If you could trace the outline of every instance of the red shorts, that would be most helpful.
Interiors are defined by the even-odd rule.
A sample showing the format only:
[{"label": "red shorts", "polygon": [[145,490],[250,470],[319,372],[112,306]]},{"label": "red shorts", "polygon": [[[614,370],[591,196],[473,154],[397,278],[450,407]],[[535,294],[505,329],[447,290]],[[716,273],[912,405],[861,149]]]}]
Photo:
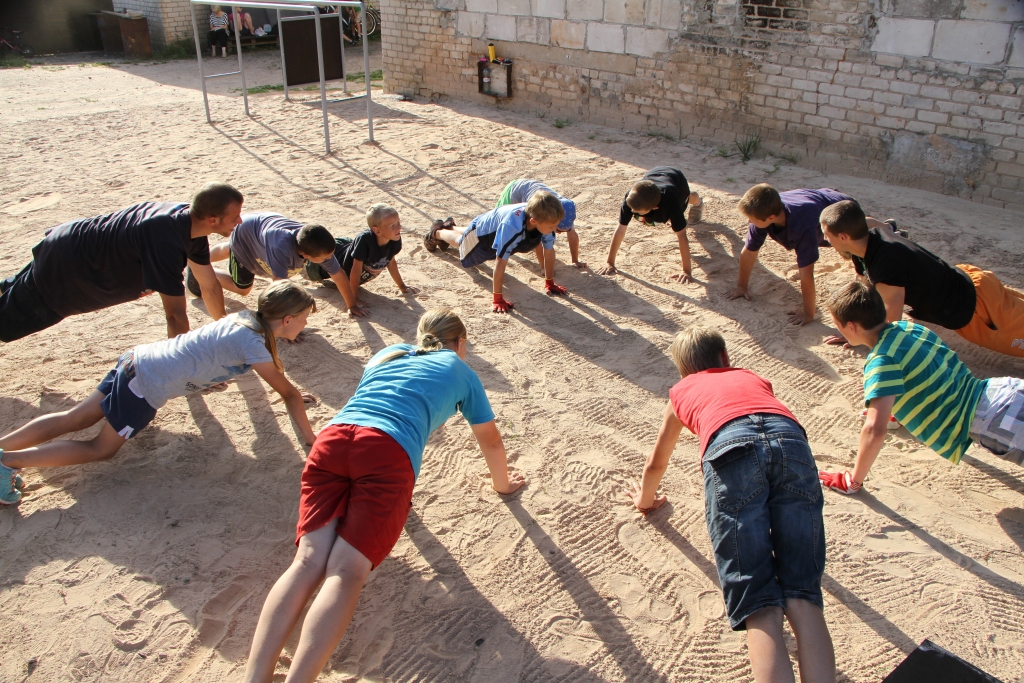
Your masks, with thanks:
[{"label": "red shorts", "polygon": [[374,569],[387,557],[398,540],[409,513],[415,478],[408,455],[391,436],[378,429],[347,424],[333,424],[321,430],[310,452],[301,477],[301,492],[296,539],[296,545],[303,535],[321,528],[337,518],[337,534],[371,561]]}]

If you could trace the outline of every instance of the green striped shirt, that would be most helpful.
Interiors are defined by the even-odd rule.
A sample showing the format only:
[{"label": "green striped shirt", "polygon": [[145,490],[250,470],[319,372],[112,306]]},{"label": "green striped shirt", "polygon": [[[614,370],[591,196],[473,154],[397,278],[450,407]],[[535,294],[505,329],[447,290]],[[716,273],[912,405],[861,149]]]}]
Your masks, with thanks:
[{"label": "green striped shirt", "polygon": [[953,350],[949,349],[935,333],[923,326],[908,321],[899,321],[885,326],[868,356],[864,370],[865,403],[869,404],[872,399],[892,395],[897,396],[892,412],[911,434],[945,458],[956,464],[971,443],[969,429],[980,397],[988,381],[975,379]]}]

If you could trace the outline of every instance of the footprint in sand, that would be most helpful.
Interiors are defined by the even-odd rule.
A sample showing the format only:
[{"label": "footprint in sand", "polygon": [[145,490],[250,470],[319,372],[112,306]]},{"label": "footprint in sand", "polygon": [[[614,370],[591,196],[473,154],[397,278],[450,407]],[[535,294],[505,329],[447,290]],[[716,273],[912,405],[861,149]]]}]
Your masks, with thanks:
[{"label": "footprint in sand", "polygon": [[199,639],[201,644],[206,647],[213,648],[221,641],[228,631],[228,618],[253,591],[253,581],[247,576],[237,576],[229,586],[221,591],[205,604],[202,610],[202,619],[199,629]]},{"label": "footprint in sand", "polygon": [[61,201],[62,197],[59,193],[48,192],[43,194],[30,197],[24,197],[0,210],[4,213],[11,215],[23,215],[35,211],[52,207],[56,205]]}]

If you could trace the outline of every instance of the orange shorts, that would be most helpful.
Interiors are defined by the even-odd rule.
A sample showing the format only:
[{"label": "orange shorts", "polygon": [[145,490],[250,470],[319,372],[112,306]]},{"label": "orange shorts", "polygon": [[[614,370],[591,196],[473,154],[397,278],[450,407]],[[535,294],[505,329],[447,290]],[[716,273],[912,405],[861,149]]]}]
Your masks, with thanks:
[{"label": "orange shorts", "polygon": [[311,450],[301,477],[301,492],[296,542],[305,534],[318,529],[337,519],[337,534],[367,558],[375,568],[385,559],[399,539],[411,507],[411,499],[415,478],[409,458],[403,448],[389,435],[378,429],[347,424],[333,424],[321,430]]},{"label": "orange shorts", "polygon": [[968,325],[955,331],[965,339],[985,348],[1011,356],[1024,357],[1024,293],[1005,287],[993,273],[968,264],[958,264],[957,268],[963,270],[971,279],[975,286],[977,301],[975,313]]}]

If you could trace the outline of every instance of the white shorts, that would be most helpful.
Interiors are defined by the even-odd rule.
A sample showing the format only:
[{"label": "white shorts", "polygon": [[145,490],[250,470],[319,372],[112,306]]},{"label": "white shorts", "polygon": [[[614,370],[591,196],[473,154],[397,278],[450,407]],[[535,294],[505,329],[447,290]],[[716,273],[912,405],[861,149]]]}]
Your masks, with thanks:
[{"label": "white shorts", "polygon": [[460,260],[464,260],[477,245],[479,242],[475,227],[470,227],[463,235],[459,242]]},{"label": "white shorts", "polygon": [[985,393],[980,398],[969,432],[972,439],[999,457],[1024,466],[1024,380],[1010,377],[989,379]]}]

